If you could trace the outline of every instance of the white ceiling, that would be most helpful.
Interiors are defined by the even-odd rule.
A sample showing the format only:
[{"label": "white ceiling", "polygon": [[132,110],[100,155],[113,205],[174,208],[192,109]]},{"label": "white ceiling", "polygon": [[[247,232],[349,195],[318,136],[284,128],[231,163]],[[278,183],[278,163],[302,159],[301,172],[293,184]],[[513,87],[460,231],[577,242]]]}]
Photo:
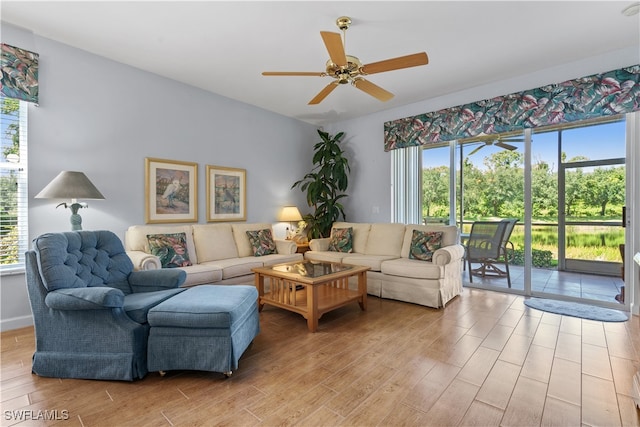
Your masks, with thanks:
[{"label": "white ceiling", "polygon": [[[142,69],[287,116],[318,125],[352,118],[424,100],[484,84],[510,78],[608,52],[635,47],[639,54],[626,65],[637,63],[640,56],[640,15],[626,17],[620,12],[634,1],[357,1],[349,2],[311,1],[233,1],[146,1],[134,2],[112,1],[2,1],[0,5],[1,19],[39,35]],[[426,51],[430,61],[429,65],[371,75],[368,80],[395,94],[393,99],[384,103],[349,85],[339,86],[320,105],[308,106],[307,102],[331,81],[331,77],[264,77],[261,71],[323,71],[328,55],[319,33],[323,31],[340,32],[335,25],[336,18],[344,15],[351,17],[353,23],[346,36],[346,53],[359,58],[365,64],[399,56]]]}]

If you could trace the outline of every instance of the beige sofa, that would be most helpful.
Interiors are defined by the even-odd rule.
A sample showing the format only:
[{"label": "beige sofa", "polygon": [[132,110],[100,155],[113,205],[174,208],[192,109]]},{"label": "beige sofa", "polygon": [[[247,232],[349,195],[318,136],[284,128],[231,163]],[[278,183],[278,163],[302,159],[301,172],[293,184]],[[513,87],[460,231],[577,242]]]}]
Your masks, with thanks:
[{"label": "beige sofa", "polygon": [[[353,228],[352,244],[354,253],[328,251],[330,238],[314,239],[310,241],[310,250],[305,253],[305,259],[320,261],[329,261],[368,266],[372,269],[367,272],[368,293],[380,297],[409,302],[436,308],[443,307],[449,301],[462,292],[462,261],[465,249],[460,245],[457,227],[440,225],[409,225],[394,223],[358,223],[336,222],[332,228]],[[409,258],[413,230],[442,232],[442,246],[433,253],[432,261],[424,261]]]},{"label": "beige sofa", "polygon": [[201,284],[236,284],[253,282],[252,268],[279,263],[299,261],[303,259],[302,254],[296,253],[297,247],[293,241],[274,239],[277,253],[255,257],[246,231],[252,231],[272,228],[270,223],[215,223],[209,224],[175,225],[137,225],[129,227],[125,234],[125,248],[136,270],[149,270],[162,268],[159,258],[151,254],[147,236],[153,234],[162,234],[185,233],[189,258],[193,265],[180,268],[187,272],[187,278],[183,286],[191,286]]}]

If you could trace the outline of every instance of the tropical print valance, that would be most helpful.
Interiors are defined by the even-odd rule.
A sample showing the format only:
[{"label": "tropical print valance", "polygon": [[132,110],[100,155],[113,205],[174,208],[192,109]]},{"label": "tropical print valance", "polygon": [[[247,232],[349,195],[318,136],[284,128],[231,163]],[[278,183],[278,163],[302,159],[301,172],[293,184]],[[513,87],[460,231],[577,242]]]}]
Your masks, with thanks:
[{"label": "tropical print valance", "polygon": [[636,111],[640,109],[640,64],[629,67],[529,90],[388,122],[384,126],[385,138],[384,147],[385,151],[404,147],[424,145],[487,134],[494,134],[561,123],[572,122],[587,119]]},{"label": "tropical print valance", "polygon": [[1,73],[0,78],[0,92],[7,97],[35,103],[38,103],[38,65],[39,55],[35,53],[6,44],[2,43],[0,46],[1,61],[0,62]]}]

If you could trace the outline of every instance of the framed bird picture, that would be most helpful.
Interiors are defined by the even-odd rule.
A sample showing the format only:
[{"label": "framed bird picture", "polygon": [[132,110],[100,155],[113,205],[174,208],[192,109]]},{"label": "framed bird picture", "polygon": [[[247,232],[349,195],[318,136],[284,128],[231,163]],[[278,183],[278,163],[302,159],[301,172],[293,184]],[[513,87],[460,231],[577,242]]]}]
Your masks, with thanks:
[{"label": "framed bird picture", "polygon": [[151,158],[145,158],[145,217],[146,223],[198,222],[198,217],[197,185],[198,169],[197,163]]},{"label": "framed bird picture", "polygon": [[247,216],[246,207],[246,169],[241,169],[207,165],[206,168],[206,192],[207,222],[224,221],[246,221]]}]

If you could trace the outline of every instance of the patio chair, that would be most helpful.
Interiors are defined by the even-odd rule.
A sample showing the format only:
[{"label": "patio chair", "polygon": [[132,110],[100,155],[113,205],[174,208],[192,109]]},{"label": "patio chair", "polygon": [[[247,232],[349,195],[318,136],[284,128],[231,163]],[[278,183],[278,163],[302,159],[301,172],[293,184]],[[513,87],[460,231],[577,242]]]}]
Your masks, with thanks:
[{"label": "patio chair", "polygon": [[[506,277],[508,286],[511,289],[511,283],[509,269],[509,258],[512,257],[514,246],[509,240],[517,219],[504,219],[500,221],[477,221],[473,223],[466,245],[466,252],[467,262],[469,266],[469,273],[470,282],[473,283],[473,276],[490,277]],[[472,263],[480,264],[480,266],[474,269],[472,267]],[[497,266],[497,264],[504,264],[504,270]]]}]

